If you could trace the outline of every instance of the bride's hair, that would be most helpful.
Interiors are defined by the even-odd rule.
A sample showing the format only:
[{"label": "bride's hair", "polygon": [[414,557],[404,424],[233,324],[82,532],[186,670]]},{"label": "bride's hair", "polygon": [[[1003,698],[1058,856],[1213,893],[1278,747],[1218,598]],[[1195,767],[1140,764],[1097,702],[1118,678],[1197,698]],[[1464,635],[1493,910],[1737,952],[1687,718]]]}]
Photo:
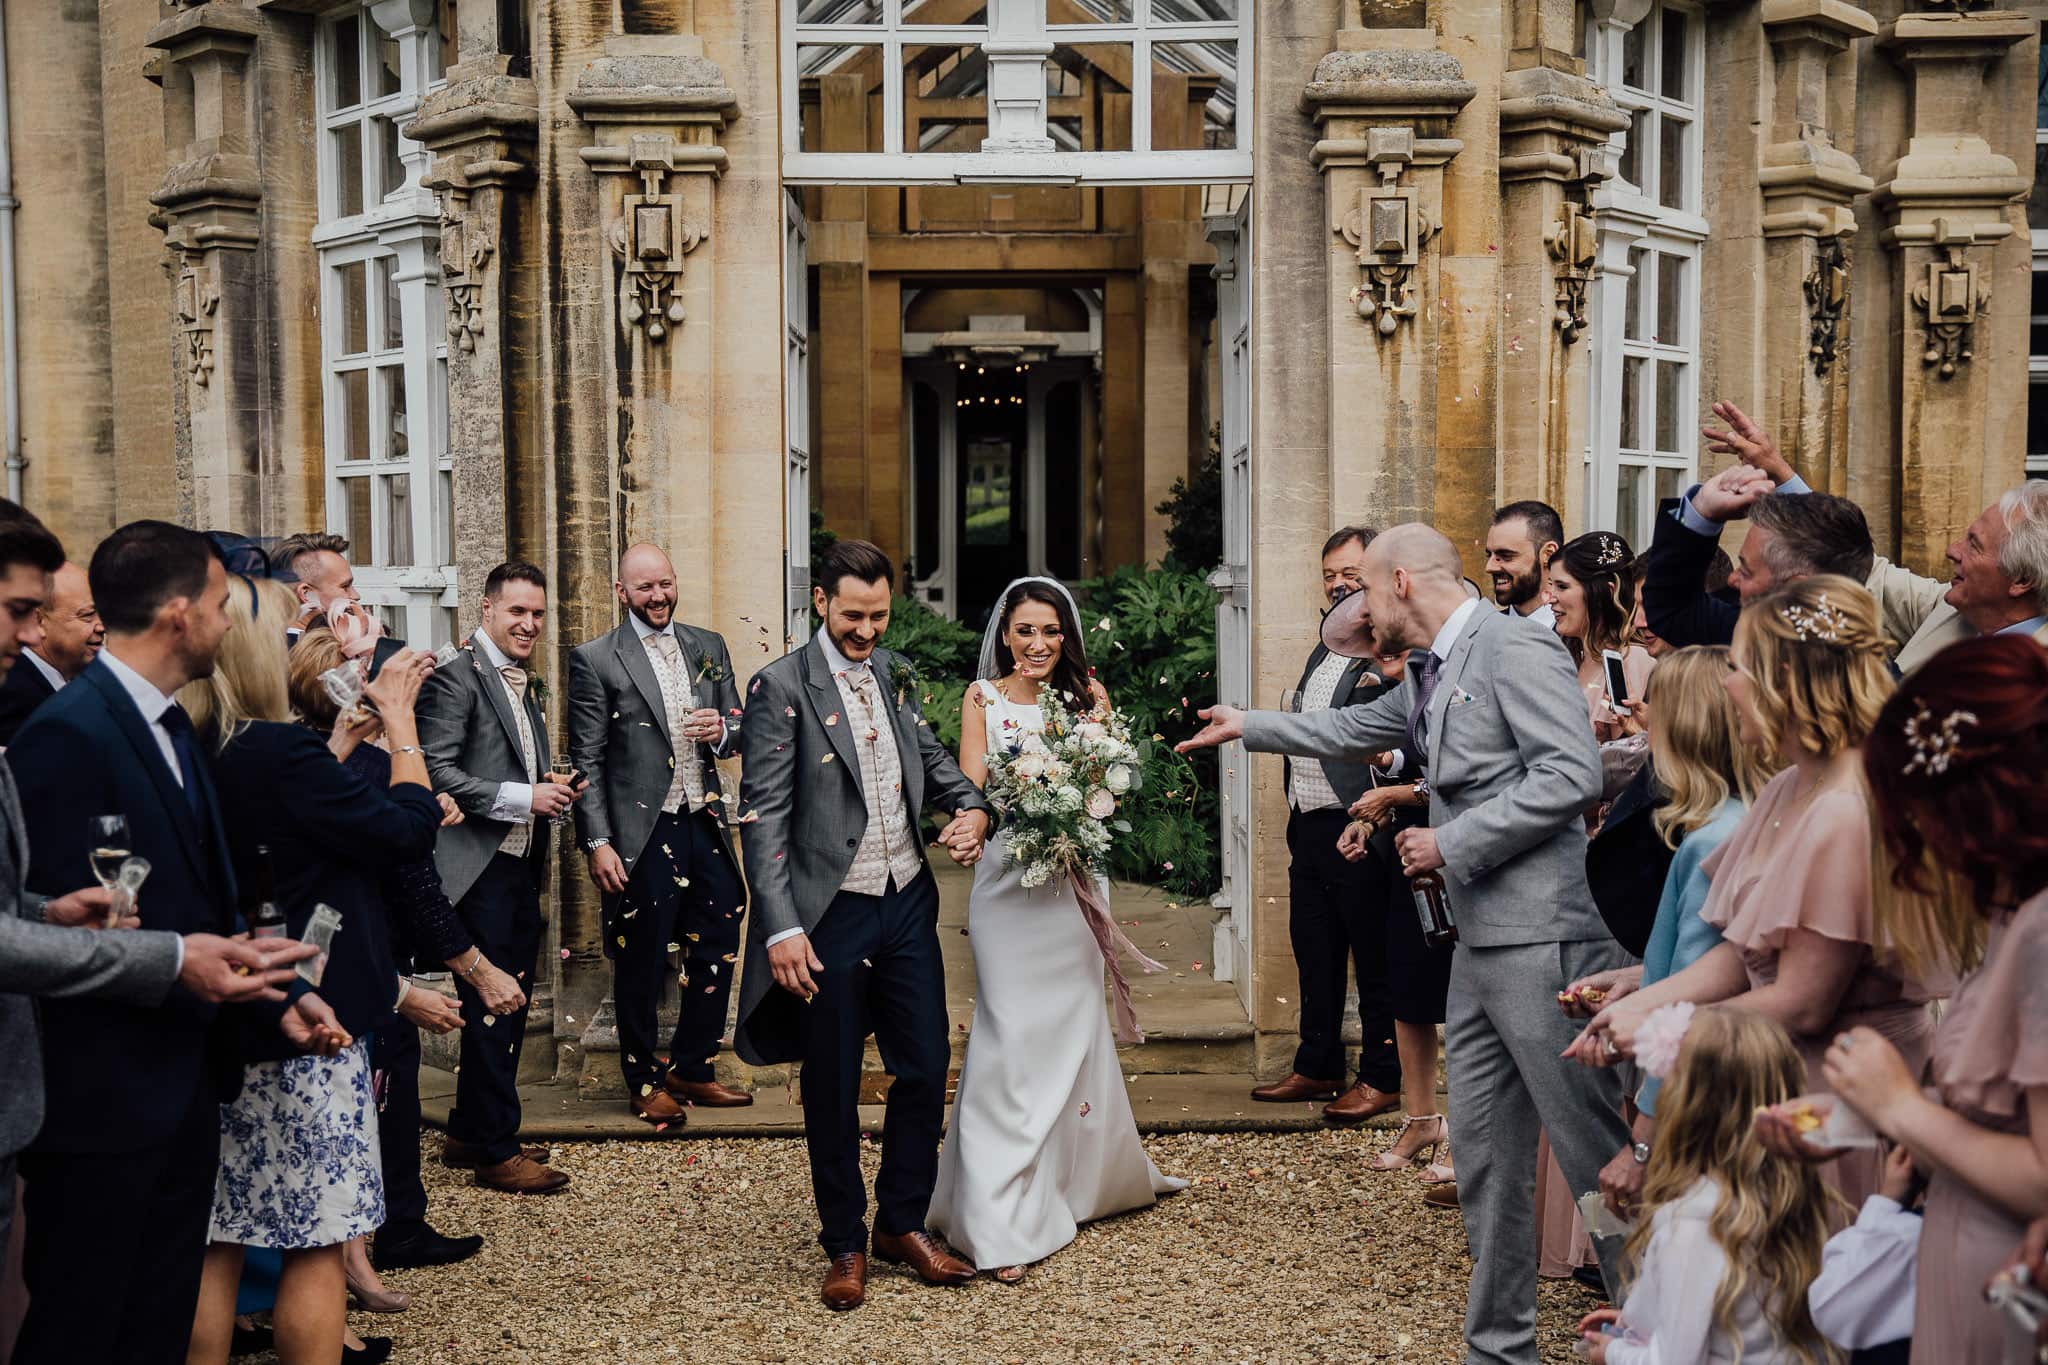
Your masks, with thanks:
[{"label": "bride's hair", "polygon": [[1094,705],[1082,631],[1066,594],[1049,582],[1025,581],[1014,586],[1005,597],[994,646],[997,676],[1007,676],[1015,670],[1015,659],[1007,638],[1012,616],[1020,603],[1030,601],[1052,606],[1056,614],[1062,635],[1060,656],[1053,668],[1050,681],[1054,688],[1068,697],[1070,707],[1086,710]]}]

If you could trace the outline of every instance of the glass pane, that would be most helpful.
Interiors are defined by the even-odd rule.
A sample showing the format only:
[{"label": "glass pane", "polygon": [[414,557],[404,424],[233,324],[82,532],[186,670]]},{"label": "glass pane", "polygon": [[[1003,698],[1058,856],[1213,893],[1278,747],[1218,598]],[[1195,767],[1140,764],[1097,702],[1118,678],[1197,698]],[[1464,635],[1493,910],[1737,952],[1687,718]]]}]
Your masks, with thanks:
[{"label": "glass pane", "polygon": [[1679,453],[1681,420],[1684,416],[1682,397],[1685,361],[1659,360],[1657,364],[1656,419],[1656,450],[1665,453]]},{"label": "glass pane", "polygon": [[397,350],[403,347],[403,315],[401,294],[396,277],[397,263],[396,257],[378,257],[373,263],[382,305],[382,328],[379,346],[385,350]]},{"label": "glass pane", "polygon": [[361,60],[359,17],[349,16],[336,22],[330,32],[330,80],[334,110],[344,109],[362,103],[360,64]]},{"label": "glass pane", "polygon": [[1130,44],[1064,44],[1056,46],[1048,61],[1048,92],[1053,91],[1055,81],[1061,97],[1078,98],[1082,121],[1084,150],[1123,151],[1133,150],[1132,102],[1127,81],[1133,67],[1133,50]]},{"label": "glass pane", "polygon": [[365,370],[348,370],[336,375],[343,408],[343,426],[341,459],[350,462],[368,460],[370,456],[369,375]]},{"label": "glass pane", "polygon": [[453,502],[452,471],[442,470],[437,472],[436,485],[436,504],[438,540],[436,562],[447,566],[452,560],[453,529],[454,513]]},{"label": "glass pane", "polygon": [[365,264],[360,260],[336,267],[342,323],[342,354],[351,355],[367,352],[369,332],[365,275]]},{"label": "glass pane", "polygon": [[364,177],[360,125],[350,124],[331,132],[330,138],[336,162],[336,176],[334,209],[336,217],[347,217],[362,213],[364,205]]},{"label": "glass pane", "polygon": [[373,545],[370,488],[370,479],[358,477],[340,481],[346,522],[345,533],[354,548]]},{"label": "glass pane", "polygon": [[1687,51],[1690,32],[1689,17],[1680,11],[1666,8],[1661,13],[1661,70],[1660,93],[1667,98],[1683,102],[1691,102],[1692,98],[1687,81],[1688,72]]},{"label": "glass pane", "polygon": [[379,481],[384,491],[384,509],[388,534],[387,552],[380,557],[379,562],[390,566],[407,567],[414,564],[411,500],[411,478],[409,474],[383,476]]},{"label": "glass pane", "polygon": [[882,0],[803,0],[798,7],[797,23],[802,24],[879,24],[884,20]]},{"label": "glass pane", "polygon": [[445,77],[447,69],[458,61],[458,0],[442,0],[437,12],[437,40],[430,44],[430,80],[439,81]]},{"label": "glass pane", "polygon": [[398,639],[403,639],[405,635],[405,616],[403,607],[396,604],[380,604],[376,607],[377,615],[383,624],[386,635]]},{"label": "glass pane", "polygon": [[1652,118],[1646,111],[1632,111],[1630,115],[1630,126],[1622,132],[1622,147],[1617,172],[1620,179],[1639,189],[1643,188],[1640,149],[1643,138],[1649,135]]},{"label": "glass pane", "polygon": [[[1155,43],[1152,48],[1154,83],[1152,145],[1154,149],[1206,148],[1227,150],[1236,147],[1236,43],[1232,41]],[[1185,90],[1185,112],[1179,129],[1162,128],[1164,103],[1160,92],[1170,87],[1176,91]]]},{"label": "glass pane", "polygon": [[961,5],[943,0],[904,0],[902,7],[902,22],[909,25],[930,24],[982,26],[987,25],[987,7],[983,5],[964,11]]},{"label": "glass pane", "polygon": [[1632,272],[1627,278],[1624,323],[1624,337],[1630,340],[1644,340],[1642,299],[1649,284],[1644,275],[1652,268],[1653,257],[1647,249],[1631,248],[1628,254],[1628,262]]},{"label": "glass pane", "polygon": [[1622,364],[1620,444],[1623,449],[1644,449],[1644,442],[1642,437],[1640,404],[1644,358],[1636,356],[1624,356]]},{"label": "glass pane", "polygon": [[965,153],[977,152],[987,134],[987,60],[979,46],[945,45],[907,45],[903,48],[905,89],[906,149],[917,151]]},{"label": "glass pane", "polygon": [[436,635],[432,645],[437,649],[443,644],[454,642],[458,637],[457,618],[455,608],[443,607],[435,613]]},{"label": "glass pane", "polygon": [[800,150],[807,151],[880,151],[880,66],[882,47],[851,44],[800,45],[796,56],[800,73],[799,106]]},{"label": "glass pane", "polygon": [[400,93],[402,86],[401,50],[398,40],[380,33],[377,58],[374,74],[377,85],[377,94],[381,97]]},{"label": "glass pane", "polygon": [[409,172],[400,156],[400,139],[397,123],[391,119],[379,118],[374,120],[374,133],[380,149],[380,197],[389,195],[406,187],[410,180]]},{"label": "glass pane", "polygon": [[2028,202],[2028,220],[2030,229],[2037,231],[2048,230],[2048,143],[2036,142],[2034,187]]},{"label": "glass pane", "polygon": [[1683,329],[1683,304],[1691,263],[1688,259],[1661,253],[1658,257],[1657,307],[1656,327],[1653,339],[1665,345],[1680,346],[1685,344]]},{"label": "glass pane", "polygon": [[2037,355],[2048,354],[2048,271],[2038,269],[2033,272],[2031,280],[2031,307],[2030,352]]},{"label": "glass pane", "polygon": [[1625,538],[1639,538],[1644,470],[1638,466],[1624,464],[1617,468],[1616,499],[1613,528]]},{"label": "glass pane", "polygon": [[2037,113],[2035,123],[2037,129],[2048,128],[2048,44],[2044,44],[2039,51],[2037,73]]},{"label": "glass pane", "polygon": [[968,546],[1007,546],[1011,543],[1012,445],[1008,440],[984,439],[971,442],[966,449],[966,476],[964,492],[964,544]]},{"label": "glass pane", "polygon": [[1081,3],[1065,6],[1051,21],[1056,24],[1104,23],[1130,23],[1135,21],[1134,0],[1081,0]]},{"label": "glass pane", "polygon": [[1646,41],[1645,27],[1640,24],[1624,31],[1622,43],[1622,84],[1638,89],[1648,89],[1644,72],[1644,49]]},{"label": "glass pane", "polygon": [[1657,202],[1667,208],[1682,209],[1687,207],[1690,195],[1686,154],[1690,125],[1666,113],[1659,117],[1658,187]]},{"label": "glass pane", "polygon": [[380,390],[379,396],[388,415],[384,458],[393,460],[406,458],[410,453],[410,441],[403,367],[386,365],[378,370]]},{"label": "glass pane", "polygon": [[1239,0],[1152,0],[1151,18],[1154,23],[1214,22],[1236,21],[1239,16]]},{"label": "glass pane", "polygon": [[1677,498],[1681,492],[1686,471],[1671,466],[1660,466],[1655,471],[1655,495],[1659,504]]}]

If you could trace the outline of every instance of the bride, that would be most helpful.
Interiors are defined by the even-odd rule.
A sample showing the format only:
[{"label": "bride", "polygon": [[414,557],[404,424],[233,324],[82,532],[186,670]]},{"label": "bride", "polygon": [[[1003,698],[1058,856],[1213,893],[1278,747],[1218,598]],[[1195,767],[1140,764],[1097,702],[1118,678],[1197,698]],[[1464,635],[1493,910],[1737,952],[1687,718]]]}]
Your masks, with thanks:
[{"label": "bride", "polygon": [[[1187,1184],[1159,1173],[1139,1140],[1104,1002],[1104,959],[1069,880],[1028,891],[1005,858],[1000,830],[979,863],[969,905],[970,932],[978,985],[975,1012],[928,1223],[978,1266],[994,1266],[997,1280],[1015,1284],[1028,1267],[1074,1240],[1078,1224],[1150,1204]],[[984,637],[978,676],[963,700],[960,767],[972,782],[986,785],[988,752],[1041,728],[1040,690],[1054,687],[1074,712],[1109,706],[1105,690],[1089,676],[1075,603],[1064,587],[1052,579],[1019,578],[1007,588]]]}]

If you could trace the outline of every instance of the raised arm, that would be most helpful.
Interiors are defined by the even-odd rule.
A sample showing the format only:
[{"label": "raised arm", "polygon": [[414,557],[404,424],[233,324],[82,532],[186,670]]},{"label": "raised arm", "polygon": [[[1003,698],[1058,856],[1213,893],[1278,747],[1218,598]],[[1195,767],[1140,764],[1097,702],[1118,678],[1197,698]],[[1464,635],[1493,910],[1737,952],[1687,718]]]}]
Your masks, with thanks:
[{"label": "raised arm", "polygon": [[1644,614],[1652,631],[1675,646],[1727,643],[1731,638],[1739,609],[1706,593],[1705,582],[1719,538],[1698,533],[1684,523],[1676,500],[1659,509],[1643,590]]},{"label": "raised arm", "polygon": [[1368,761],[1385,752],[1408,745],[1408,718],[1414,695],[1411,684],[1404,680],[1401,687],[1364,704],[1302,712],[1252,711],[1244,714],[1244,743],[1247,750],[1320,758],[1345,758]]}]

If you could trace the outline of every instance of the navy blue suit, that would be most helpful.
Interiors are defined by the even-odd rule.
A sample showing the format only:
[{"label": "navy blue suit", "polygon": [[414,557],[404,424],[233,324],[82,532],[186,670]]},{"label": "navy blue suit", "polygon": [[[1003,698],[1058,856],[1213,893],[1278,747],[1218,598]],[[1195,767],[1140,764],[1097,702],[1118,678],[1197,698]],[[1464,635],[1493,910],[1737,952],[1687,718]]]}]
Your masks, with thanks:
[{"label": "navy blue suit", "polygon": [[[48,1001],[42,1011],[48,1117],[20,1164],[28,1186],[25,1273],[33,1302],[13,1357],[17,1365],[87,1359],[172,1365],[184,1360],[219,1159],[219,1105],[239,1089],[240,1061],[231,1017],[175,986],[161,1007],[147,1008],[89,999]],[[152,929],[227,934],[235,930],[235,886],[213,782],[202,755],[195,763],[188,794],[121,682],[97,662],[36,710],[8,750],[33,851],[31,889],[56,896],[90,884],[88,817],[116,813],[127,816],[133,853],[148,860],[152,870],[139,898],[139,912]]]},{"label": "navy blue suit", "polygon": [[17,658],[15,664],[0,682],[0,748],[10,744],[34,710],[57,692],[38,668],[26,658]]}]

